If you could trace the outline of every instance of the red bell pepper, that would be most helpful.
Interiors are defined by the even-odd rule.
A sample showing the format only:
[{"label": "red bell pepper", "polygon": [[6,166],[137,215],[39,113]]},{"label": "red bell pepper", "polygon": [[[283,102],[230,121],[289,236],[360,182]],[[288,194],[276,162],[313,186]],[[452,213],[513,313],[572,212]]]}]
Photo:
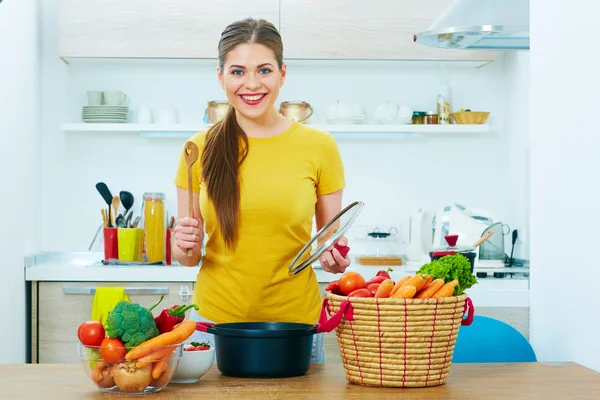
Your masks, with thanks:
[{"label": "red bell pepper", "polygon": [[381,270],[377,272],[376,276],[382,276],[388,279],[391,279],[391,277],[388,272],[393,270],[390,268],[387,269],[389,270]]},{"label": "red bell pepper", "polygon": [[343,295],[340,290],[339,287],[339,281],[337,280],[330,282],[326,288],[325,289],[326,291],[330,291],[333,294],[339,295]]},{"label": "red bell pepper", "polygon": [[174,305],[170,308],[163,309],[161,313],[155,318],[155,323],[160,333],[170,332],[174,327],[176,325],[184,321],[185,317],[185,313],[188,309],[192,308],[199,309],[197,305],[193,304],[187,305]]},{"label": "red bell pepper", "polygon": [[374,277],[365,283],[365,286],[367,286],[374,283],[380,284],[381,283],[385,280],[391,278],[387,278],[384,276],[376,276]]},{"label": "red bell pepper", "polygon": [[373,294],[366,288],[360,288],[362,289],[357,289],[348,295],[348,297],[365,297],[370,298],[368,297],[373,297]]}]

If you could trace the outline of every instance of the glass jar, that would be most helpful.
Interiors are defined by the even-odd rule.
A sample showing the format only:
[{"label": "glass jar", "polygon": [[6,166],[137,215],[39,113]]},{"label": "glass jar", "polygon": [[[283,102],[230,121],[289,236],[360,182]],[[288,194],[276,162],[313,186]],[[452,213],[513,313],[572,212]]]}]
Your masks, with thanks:
[{"label": "glass jar", "polygon": [[426,114],[425,119],[425,124],[438,124],[439,119],[438,118],[438,114],[432,111],[428,111]]},{"label": "glass jar", "polygon": [[353,251],[356,256],[358,265],[369,266],[401,266],[405,258],[405,245],[396,227],[390,227],[385,226],[381,227],[362,227],[363,233],[359,233],[360,236],[350,242],[355,244]]},{"label": "glass jar", "polygon": [[422,111],[414,111],[412,117],[412,124],[423,124],[425,123],[425,119],[426,113]]},{"label": "glass jar", "polygon": [[145,257],[147,262],[165,262],[166,258],[166,227],[165,204],[165,197],[164,193],[144,193],[143,198],[143,206],[144,240]]}]

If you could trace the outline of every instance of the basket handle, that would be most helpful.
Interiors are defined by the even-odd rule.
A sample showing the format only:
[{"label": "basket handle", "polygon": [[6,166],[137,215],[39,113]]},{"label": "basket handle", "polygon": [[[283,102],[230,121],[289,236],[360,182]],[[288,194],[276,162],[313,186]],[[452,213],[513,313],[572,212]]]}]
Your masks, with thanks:
[{"label": "basket handle", "polygon": [[467,313],[467,317],[462,319],[461,322],[461,326],[467,326],[471,325],[474,319],[474,311],[475,313],[474,307],[472,301],[468,296],[465,301],[465,304],[463,314]]},{"label": "basket handle", "polygon": [[322,308],[319,320],[317,327],[317,333],[330,332],[337,328],[342,320],[342,316],[347,320],[353,320],[353,307],[349,301],[345,301],[341,302],[339,311],[329,319],[327,319],[327,311],[328,299],[324,299],[322,304]]}]

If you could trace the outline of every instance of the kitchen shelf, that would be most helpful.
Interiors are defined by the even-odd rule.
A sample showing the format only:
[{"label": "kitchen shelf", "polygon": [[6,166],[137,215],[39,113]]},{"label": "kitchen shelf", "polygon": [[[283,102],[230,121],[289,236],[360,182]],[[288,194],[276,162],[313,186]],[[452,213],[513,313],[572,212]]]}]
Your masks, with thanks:
[{"label": "kitchen shelf", "polygon": [[[317,129],[329,132],[336,138],[352,138],[363,139],[399,137],[417,135],[428,135],[441,134],[445,135],[482,134],[489,132],[491,127],[487,124],[479,125],[416,125],[409,124],[399,125],[369,124],[334,125],[323,124],[310,125]],[[126,123],[122,124],[114,123],[105,124],[95,123],[66,123],[61,126],[63,131],[69,133],[104,133],[108,132],[125,133],[134,133],[147,138],[188,138],[200,131],[208,129],[211,125],[203,124],[174,124],[170,125]]]}]

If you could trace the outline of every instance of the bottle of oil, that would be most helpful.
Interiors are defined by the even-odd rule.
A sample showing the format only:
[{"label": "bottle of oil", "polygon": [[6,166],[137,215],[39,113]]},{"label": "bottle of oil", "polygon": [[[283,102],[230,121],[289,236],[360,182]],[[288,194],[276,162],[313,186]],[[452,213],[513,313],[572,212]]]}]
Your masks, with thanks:
[{"label": "bottle of oil", "polygon": [[437,97],[437,104],[438,124],[450,124],[451,102],[451,93],[450,88],[446,83],[440,87],[439,93]]}]

